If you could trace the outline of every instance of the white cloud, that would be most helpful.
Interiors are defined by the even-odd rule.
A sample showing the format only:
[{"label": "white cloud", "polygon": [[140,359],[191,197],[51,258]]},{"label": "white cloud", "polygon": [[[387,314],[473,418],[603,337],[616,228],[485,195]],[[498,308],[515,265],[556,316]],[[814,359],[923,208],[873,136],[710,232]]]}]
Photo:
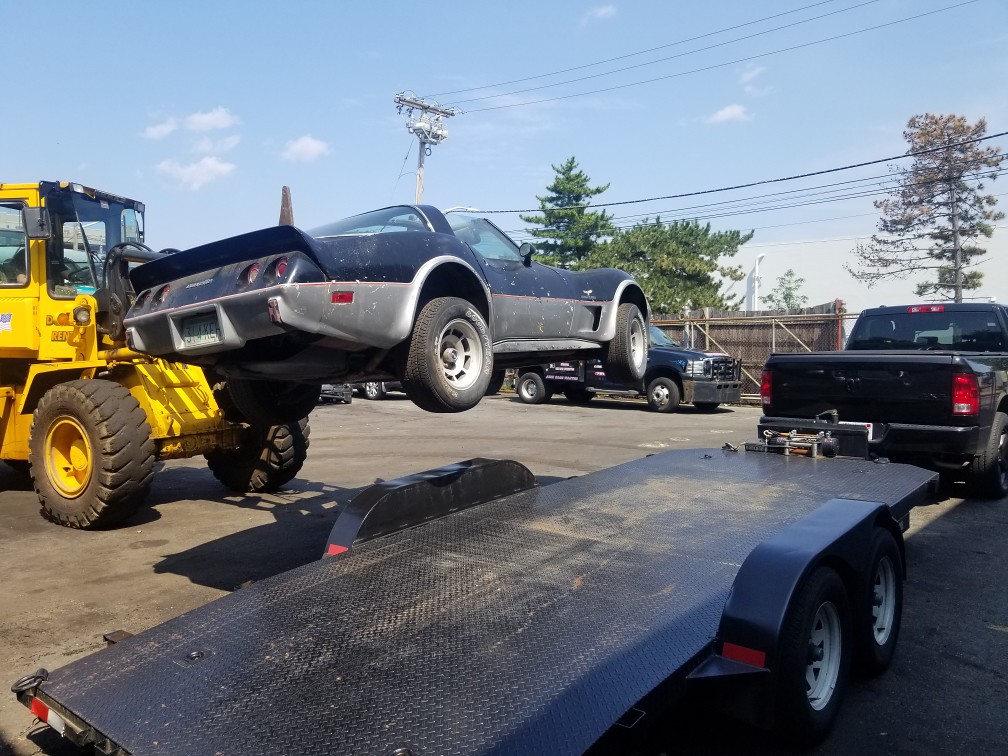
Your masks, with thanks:
[{"label": "white cloud", "polygon": [[752,120],[752,115],[744,105],[734,104],[723,108],[707,118],[706,122],[712,124],[729,122],[734,121],[747,121]]},{"label": "white cloud", "polygon": [[617,12],[616,6],[611,5],[595,6],[582,16],[581,21],[581,26],[592,22],[601,21],[614,17]]},{"label": "white cloud", "polygon": [[178,127],[178,121],[174,118],[170,118],[161,123],[149,126],[144,130],[143,135],[146,139],[158,140],[163,138],[175,131]]},{"label": "white cloud", "polygon": [[218,107],[210,111],[194,113],[185,118],[185,125],[187,129],[194,131],[206,131],[229,128],[239,123],[239,119],[231,113],[227,108],[222,107]]},{"label": "white cloud", "polygon": [[218,140],[214,140],[208,137],[203,137],[196,141],[193,147],[193,152],[220,154],[232,150],[239,144],[241,139],[240,135],[234,134]]},{"label": "white cloud", "polygon": [[744,84],[748,84],[757,78],[766,70],[765,67],[757,66],[749,66],[744,70],[740,76],[740,82]]},{"label": "white cloud", "polygon": [[327,143],[314,138],[310,135],[305,135],[297,139],[287,142],[281,155],[284,160],[308,163],[330,153],[331,149]]},{"label": "white cloud", "polygon": [[195,191],[205,185],[230,174],[235,168],[234,164],[225,162],[213,156],[207,156],[194,163],[182,164],[174,160],[164,160],[155,167],[158,172],[176,180],[183,187]]}]

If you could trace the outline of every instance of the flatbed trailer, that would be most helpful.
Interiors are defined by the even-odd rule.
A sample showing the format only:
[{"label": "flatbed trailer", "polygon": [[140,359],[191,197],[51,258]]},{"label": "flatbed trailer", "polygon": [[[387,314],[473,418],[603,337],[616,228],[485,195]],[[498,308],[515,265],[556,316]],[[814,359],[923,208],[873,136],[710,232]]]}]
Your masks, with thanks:
[{"label": "flatbed trailer", "polygon": [[907,465],[708,449],[671,451],[542,487],[518,464],[500,474],[483,459],[366,489],[339,517],[323,559],[263,580],[54,671],[41,670],[16,682],[12,690],[34,714],[77,744],[93,744],[103,754],[202,754],[311,753],[384,755],[627,753],[688,694],[803,745],[825,736],[836,714],[852,664],[872,673],[887,667],[898,637],[904,567],[902,536],[912,509],[934,490],[936,475]]}]

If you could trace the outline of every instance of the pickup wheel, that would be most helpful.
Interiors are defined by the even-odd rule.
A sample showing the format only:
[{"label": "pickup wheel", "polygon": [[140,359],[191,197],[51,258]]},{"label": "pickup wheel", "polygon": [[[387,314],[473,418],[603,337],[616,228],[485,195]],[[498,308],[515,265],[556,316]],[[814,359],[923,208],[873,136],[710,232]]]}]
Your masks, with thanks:
[{"label": "pickup wheel", "polygon": [[371,381],[363,383],[363,394],[366,399],[371,400],[383,399],[387,392],[384,383]]},{"label": "pickup wheel", "polygon": [[818,567],[802,584],[793,598],[784,621],[779,647],[780,658],[776,681],[776,708],[775,727],[780,737],[795,746],[807,747],[822,739],[830,729],[837,715],[849,677],[850,659],[850,611],[845,587],[838,574],[829,567]]},{"label": "pickup wheel", "polygon": [[976,495],[985,498],[1001,498],[1008,495],[1008,414],[998,411],[994,416],[986,450],[980,455],[974,458],[970,473],[970,487]]},{"label": "pickup wheel", "polygon": [[89,529],[109,526],[129,517],[137,510],[147,495],[153,474],[155,449],[146,415],[137,400],[123,385],[100,379],[70,381],[56,386],[44,394],[33,415],[29,440],[34,486],[41,503],[43,516],[55,523],[74,528]]},{"label": "pickup wheel", "polygon": [[666,377],[657,377],[647,385],[647,399],[649,407],[656,412],[669,413],[675,411],[680,402],[680,391],[674,380]]},{"label": "pickup wheel", "polygon": [[861,582],[854,604],[854,629],[855,663],[858,672],[865,676],[876,676],[889,667],[894,656],[901,623],[903,591],[903,577],[902,560],[899,548],[892,534],[879,528],[873,538],[869,568]]},{"label": "pickup wheel", "polygon": [[538,373],[532,372],[527,372],[520,376],[516,384],[516,390],[519,397],[524,403],[533,404],[540,404],[549,400],[549,396],[543,379]]},{"label": "pickup wheel", "polygon": [[589,403],[595,396],[594,392],[591,392],[583,388],[569,388],[563,391],[564,396],[570,403],[582,405]]},{"label": "pickup wheel", "polygon": [[485,394],[493,373],[493,358],[489,330],[480,312],[466,300],[452,297],[438,297],[426,304],[417,317],[409,342],[402,382],[407,396],[418,406],[427,411],[443,413],[464,411],[475,407]]},{"label": "pickup wheel", "polygon": [[264,427],[281,424],[294,423],[307,416],[318,403],[321,392],[321,384],[305,384],[286,381],[241,379],[228,377],[226,387],[230,398],[240,415],[253,426]]},{"label": "pickup wheel", "polygon": [[205,454],[208,467],[216,479],[229,489],[239,493],[275,491],[295,477],[306,461],[310,430],[307,417],[296,423],[275,425],[267,428],[253,427],[244,430],[241,445],[234,449],[219,449]]},{"label": "pickup wheel", "polygon": [[609,379],[618,382],[628,382],[635,383],[643,378],[647,366],[648,354],[648,337],[647,324],[643,315],[637,306],[631,303],[621,303],[617,310],[615,336],[605,347],[604,370]]}]

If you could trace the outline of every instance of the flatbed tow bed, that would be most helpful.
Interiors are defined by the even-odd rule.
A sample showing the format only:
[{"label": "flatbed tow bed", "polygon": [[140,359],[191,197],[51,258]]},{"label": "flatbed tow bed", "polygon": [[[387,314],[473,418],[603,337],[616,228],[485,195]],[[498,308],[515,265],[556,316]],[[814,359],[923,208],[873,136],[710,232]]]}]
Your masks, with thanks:
[{"label": "flatbed tow bed", "polygon": [[[813,458],[712,449],[672,451],[465,508],[406,527],[403,521],[368,541],[352,534],[321,560],[259,582],[54,671],[29,675],[15,683],[14,692],[38,717],[78,744],[93,743],[99,753],[182,754],[324,753],[417,756],[478,753],[559,754],[626,751],[686,693],[710,697],[731,713],[804,744],[823,736],[834,718],[851,658],[879,671],[887,665],[898,630],[903,578],[902,539],[911,508],[934,490],[936,475],[915,467],[858,460]],[[869,653],[858,648],[865,634],[879,642]],[[896,603],[880,631],[878,616]],[[445,487],[436,475],[428,475],[430,486]]]}]

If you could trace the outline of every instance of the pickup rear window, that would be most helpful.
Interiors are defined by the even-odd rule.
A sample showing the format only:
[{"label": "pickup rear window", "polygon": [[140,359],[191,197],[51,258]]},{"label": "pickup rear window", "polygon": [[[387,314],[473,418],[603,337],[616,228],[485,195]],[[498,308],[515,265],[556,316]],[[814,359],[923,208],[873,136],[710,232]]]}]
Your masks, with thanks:
[{"label": "pickup rear window", "polygon": [[996,315],[993,311],[978,312],[950,311],[944,312],[897,313],[862,315],[850,337],[846,349],[851,350],[896,349],[978,351],[1005,351],[1004,337]]}]

